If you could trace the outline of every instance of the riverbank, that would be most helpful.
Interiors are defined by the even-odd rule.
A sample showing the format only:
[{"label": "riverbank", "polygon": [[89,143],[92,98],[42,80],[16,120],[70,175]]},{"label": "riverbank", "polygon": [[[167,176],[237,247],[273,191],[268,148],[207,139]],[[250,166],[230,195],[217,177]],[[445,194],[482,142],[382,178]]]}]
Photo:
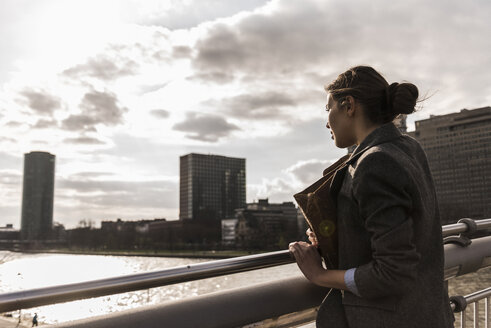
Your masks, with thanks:
[{"label": "riverbank", "polygon": [[8,316],[4,315],[0,316],[0,328],[24,328],[31,327],[32,323],[31,318],[30,320],[22,319],[20,323],[18,319],[19,318],[15,318]]},{"label": "riverbank", "polygon": [[105,250],[65,249],[51,249],[47,250],[17,250],[15,252],[37,254],[61,254],[84,255],[120,256],[143,257],[163,257],[186,258],[201,258],[220,259],[257,254],[262,252],[253,252],[233,250],[207,250],[203,251],[185,250],[156,250],[152,251],[146,250],[110,250],[112,251]]}]

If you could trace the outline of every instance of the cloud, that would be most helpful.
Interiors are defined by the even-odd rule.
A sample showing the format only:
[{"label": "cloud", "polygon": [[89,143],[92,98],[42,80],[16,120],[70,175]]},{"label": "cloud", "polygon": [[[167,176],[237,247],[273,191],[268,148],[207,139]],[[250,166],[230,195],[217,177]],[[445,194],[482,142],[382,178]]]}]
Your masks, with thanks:
[{"label": "cloud", "polygon": [[327,160],[311,159],[309,160],[302,160],[282,170],[282,175],[278,175],[274,178],[263,178],[260,183],[248,185],[248,194],[255,198],[268,198],[272,201],[292,201],[294,194],[299,192],[322,177],[323,170],[336,160]]},{"label": "cloud", "polygon": [[8,137],[0,136],[0,142],[8,142],[13,143],[17,142],[17,140],[13,138]]},{"label": "cloud", "polygon": [[27,123],[15,121],[10,121],[5,124],[8,127],[15,128],[20,127],[25,124]]},{"label": "cloud", "polygon": [[45,129],[55,127],[57,127],[57,121],[53,120],[51,120],[39,119],[32,127],[32,128],[39,129]]},{"label": "cloud", "polygon": [[75,180],[78,181],[82,179],[85,179],[90,178],[88,179],[95,178],[99,178],[105,176],[112,176],[115,174],[111,172],[76,172],[78,173],[71,174],[70,177]]},{"label": "cloud", "polygon": [[92,117],[88,115],[70,115],[69,117],[62,121],[62,127],[65,129],[72,131],[86,131],[95,132],[96,130],[93,126],[98,123],[97,119]]},{"label": "cloud", "polygon": [[[483,5],[482,1],[472,1],[468,4],[457,1],[441,1],[430,4],[420,1],[402,4],[378,0],[349,4],[338,1],[295,1],[279,0],[271,2],[259,10],[203,26],[203,32],[196,43],[192,63],[196,78],[208,77],[212,83],[214,74],[225,73],[244,83],[243,88],[259,83],[282,81],[279,85],[284,89],[297,87],[299,83],[319,83],[305,78],[313,72],[322,77],[322,84],[327,83],[349,67],[362,64],[372,65],[388,76],[389,82],[407,80],[423,86],[423,93],[432,88],[442,89],[450,96],[439,100],[440,110],[447,111],[449,103],[468,103],[471,98],[475,107],[486,105],[490,94],[489,75],[481,69],[491,65],[491,58],[485,49],[491,49],[491,39],[483,31],[491,29],[491,20],[487,19],[491,13],[491,6]],[[475,58],[471,62],[464,58]],[[383,6],[384,10],[374,10]]]},{"label": "cloud", "polygon": [[[327,18],[331,15],[326,15],[329,5],[321,5],[314,1],[291,2],[287,1],[277,1],[269,7],[254,12],[235,20],[225,21],[210,25],[201,39],[197,42],[195,50],[197,54],[193,63],[195,68],[200,72],[215,72],[226,71],[234,74],[238,73],[253,74],[262,77],[273,72],[277,74],[285,74],[302,71],[307,67],[311,67],[320,63],[321,58],[332,49],[331,42],[322,42],[328,35],[332,23]],[[324,35],[320,35],[321,31],[328,31]]]},{"label": "cloud", "polygon": [[0,207],[2,214],[0,218],[0,226],[8,223],[13,224],[18,227],[20,220],[21,213],[20,212],[21,206],[22,184],[22,157],[15,158],[9,155],[0,152],[0,196],[1,200]]},{"label": "cloud", "polygon": [[216,142],[221,138],[230,135],[231,132],[235,130],[241,130],[238,126],[230,123],[222,117],[210,114],[200,114],[191,112],[186,114],[186,118],[185,121],[178,123],[173,126],[174,130],[185,132],[190,132],[185,137],[192,139],[209,142]]},{"label": "cloud", "polygon": [[26,104],[38,114],[51,115],[57,109],[61,107],[61,100],[57,97],[50,94],[45,91],[41,90],[26,89],[19,93],[25,98],[19,102]]},{"label": "cloud", "polygon": [[272,91],[255,94],[243,94],[219,100],[210,100],[205,103],[207,105],[214,108],[219,107],[230,116],[240,118],[271,119],[277,119],[283,115],[280,110],[281,107],[294,106],[298,103],[293,98],[286,94]]},{"label": "cloud", "polygon": [[194,81],[209,83],[224,84],[232,82],[235,78],[235,76],[226,72],[213,71],[211,72],[207,72],[203,73],[197,72],[187,78],[187,80]]},{"label": "cloud", "polygon": [[[114,207],[121,208],[168,207],[177,207],[176,201],[177,197],[174,197],[174,193],[177,187],[177,183],[165,180],[145,181],[104,180],[89,179],[87,175],[82,173],[70,178],[61,178],[57,179],[57,187],[59,191],[68,194],[71,192],[75,192],[79,201],[88,204],[89,207],[100,206],[110,208]],[[125,214],[124,210],[121,210],[121,215]],[[84,176],[84,180],[79,178]]]},{"label": "cloud", "polygon": [[100,55],[88,59],[86,63],[77,65],[62,72],[62,74],[71,78],[90,77],[106,81],[114,80],[119,78],[136,74],[139,66],[135,61],[128,59],[121,59],[117,60],[117,58],[111,57],[104,55]]},{"label": "cloud", "polygon": [[64,176],[57,176],[55,195],[55,219],[61,222],[67,227],[76,225],[79,220],[84,219],[98,220],[112,218],[139,219],[172,216],[178,207],[178,196],[176,192],[178,185],[177,181],[172,181],[160,178],[155,178],[151,180],[137,181],[128,181],[123,178],[118,179],[111,172],[89,172],[83,171]]},{"label": "cloud", "polygon": [[303,185],[307,186],[318,180],[318,179],[322,177],[323,171],[326,168],[336,160],[329,161],[325,160],[312,159],[305,161],[300,161],[294,165],[286,169],[285,172],[289,174],[296,180]]},{"label": "cloud", "polygon": [[163,26],[172,29],[185,29],[197,26],[201,23],[214,20],[221,17],[227,17],[242,11],[252,10],[266,3],[269,0],[250,0],[246,1],[240,0],[228,0],[224,1],[210,0],[203,0],[199,1],[179,1],[157,2],[153,5],[142,6],[137,2],[140,5],[131,12],[131,16],[139,25]]},{"label": "cloud", "polygon": [[65,144],[66,143],[77,144],[89,144],[93,145],[100,144],[104,144],[106,143],[96,138],[84,136],[81,137],[72,138],[68,138],[64,139]]},{"label": "cloud", "polygon": [[283,90],[279,88],[266,91],[244,93],[229,97],[218,99],[214,98],[202,102],[202,105],[206,106],[212,110],[223,113],[227,117],[231,117],[242,120],[245,119],[255,121],[268,121],[281,124],[283,127],[295,125],[299,121],[311,119],[316,112],[315,111],[305,112],[305,108],[322,107],[326,94],[322,87],[318,85],[318,89],[286,88]]},{"label": "cloud", "polygon": [[[22,154],[20,151],[18,152],[19,156],[14,156],[10,154],[4,152],[0,152],[0,167],[3,169],[20,169],[22,168],[23,158]],[[2,173],[3,174],[6,172]]]},{"label": "cloud", "polygon": [[93,118],[99,119],[99,123],[100,122],[106,125],[116,125],[123,122],[123,114],[129,110],[123,107],[118,106],[118,101],[117,97],[114,93],[108,92],[99,92],[94,90],[85,94],[85,95],[80,106],[84,112],[93,116]]},{"label": "cloud", "polygon": [[252,194],[253,199],[258,199],[269,198],[270,202],[274,202],[293,201],[293,194],[299,191],[286,179],[282,178],[274,178],[272,179],[263,179],[262,183],[257,185],[253,184],[248,184],[248,194],[251,195]]},{"label": "cloud", "polygon": [[154,116],[158,118],[168,118],[170,114],[169,111],[161,109],[154,109],[156,110],[151,110],[150,113]]},{"label": "cloud", "polygon": [[164,83],[162,83],[146,85],[139,86],[140,93],[142,94],[151,93],[159,90],[165,87],[170,83],[168,82]]},{"label": "cloud", "polygon": [[175,59],[186,58],[190,58],[191,56],[192,50],[190,47],[186,46],[175,46],[174,48],[173,46],[172,57]]},{"label": "cloud", "polygon": [[5,185],[17,187],[21,185],[23,177],[22,176],[19,172],[14,172],[10,170],[1,170],[0,179],[0,183],[1,185]]},{"label": "cloud", "polygon": [[62,128],[73,131],[96,131],[95,126],[99,124],[109,126],[114,126],[123,123],[123,114],[127,112],[128,109],[119,105],[117,97],[114,93],[106,91],[102,92],[92,90],[84,95],[80,105],[82,112],[81,114],[73,114],[62,121]]}]

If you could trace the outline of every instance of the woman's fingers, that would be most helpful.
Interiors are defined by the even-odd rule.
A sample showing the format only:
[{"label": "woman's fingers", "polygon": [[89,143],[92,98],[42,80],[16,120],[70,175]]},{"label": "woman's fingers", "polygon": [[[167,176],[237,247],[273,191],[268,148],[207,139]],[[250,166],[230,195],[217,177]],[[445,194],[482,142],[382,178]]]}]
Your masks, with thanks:
[{"label": "woman's fingers", "polygon": [[317,249],[311,245],[305,242],[301,241],[297,242],[293,242],[289,244],[289,251],[294,255],[297,260],[297,262],[304,259],[305,257],[311,255],[308,253],[310,253],[314,252],[317,256],[318,254]]},{"label": "woman's fingers", "polygon": [[309,228],[310,229],[307,229],[306,233],[308,237],[308,238],[312,245],[317,247],[318,245],[318,241],[316,236],[314,232]]},{"label": "woman's fingers", "polygon": [[315,283],[315,278],[319,272],[323,271],[322,262],[320,256],[316,247],[312,245],[305,242],[299,241],[301,242],[294,242],[289,244],[289,249],[292,254],[295,258],[296,262],[300,269],[307,278],[311,281]]}]

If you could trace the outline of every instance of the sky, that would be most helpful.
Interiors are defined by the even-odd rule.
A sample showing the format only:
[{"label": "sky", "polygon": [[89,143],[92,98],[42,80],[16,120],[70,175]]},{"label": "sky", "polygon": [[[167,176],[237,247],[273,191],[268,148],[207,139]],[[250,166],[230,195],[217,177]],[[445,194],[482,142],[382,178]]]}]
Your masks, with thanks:
[{"label": "sky", "polygon": [[56,155],[54,220],[68,228],[76,227],[80,221],[127,220],[162,218],[177,219],[179,214],[179,157],[192,152],[246,158],[247,203],[266,197],[272,202],[293,201],[293,195],[321,176],[322,170],[347,152],[335,147],[325,126],[327,119],[325,85],[352,66],[369,65],[381,72],[389,83],[407,81],[416,84],[425,100],[416,113],[407,118],[410,131],[415,121],[438,115],[491,105],[491,2],[483,0],[388,1],[300,0],[147,0],[0,0],[0,226],[10,223],[19,229],[20,220],[24,154],[31,151],[46,151]]}]

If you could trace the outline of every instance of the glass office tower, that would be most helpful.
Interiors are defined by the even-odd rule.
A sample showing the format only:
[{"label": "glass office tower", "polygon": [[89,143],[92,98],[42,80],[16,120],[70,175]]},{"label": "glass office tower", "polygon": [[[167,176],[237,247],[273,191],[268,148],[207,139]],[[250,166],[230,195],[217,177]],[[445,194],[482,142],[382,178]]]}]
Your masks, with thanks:
[{"label": "glass office tower", "polygon": [[180,211],[179,216],[180,220],[220,220],[234,216],[234,210],[245,206],[246,199],[245,172],[245,159],[228,157],[215,155],[207,155],[192,153],[180,157]]},{"label": "glass office tower", "polygon": [[24,168],[21,221],[21,238],[30,240],[43,239],[49,238],[52,229],[53,219],[54,185],[55,156],[49,153],[36,151],[24,154]]}]

